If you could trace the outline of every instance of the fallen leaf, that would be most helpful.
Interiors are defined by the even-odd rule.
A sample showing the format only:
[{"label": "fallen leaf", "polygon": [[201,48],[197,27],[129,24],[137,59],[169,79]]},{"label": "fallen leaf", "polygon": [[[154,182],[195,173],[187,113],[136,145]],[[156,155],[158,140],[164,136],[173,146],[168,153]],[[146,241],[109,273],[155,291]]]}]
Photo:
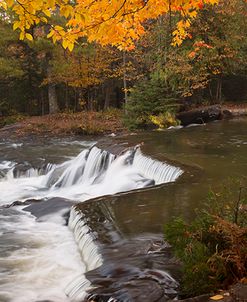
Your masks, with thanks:
[{"label": "fallen leaf", "polygon": [[247,284],[247,277],[241,279],[241,283],[246,284]]},{"label": "fallen leaf", "polygon": [[210,298],[210,299],[216,301],[220,300],[224,298],[222,295],[216,295],[211,297]]}]

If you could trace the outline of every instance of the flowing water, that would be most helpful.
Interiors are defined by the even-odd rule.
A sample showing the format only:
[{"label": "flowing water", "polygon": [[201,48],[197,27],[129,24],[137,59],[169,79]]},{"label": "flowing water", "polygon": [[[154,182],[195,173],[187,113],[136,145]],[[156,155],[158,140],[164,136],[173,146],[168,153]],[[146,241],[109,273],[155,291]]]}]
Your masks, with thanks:
[{"label": "flowing water", "polygon": [[[177,269],[171,259],[169,248],[163,240],[162,236],[163,224],[168,221],[175,215],[182,215],[189,220],[194,216],[194,209],[203,206],[209,187],[219,184],[229,176],[246,176],[247,168],[247,147],[246,120],[218,122],[202,126],[160,132],[147,132],[126,137],[105,138],[98,143],[103,148],[95,147],[96,140],[67,140],[45,141],[41,143],[29,142],[0,142],[0,302],[69,301],[83,301],[90,296],[105,297],[106,301],[164,301],[177,295]],[[118,156],[102,149],[108,149],[127,149]],[[142,142],[142,148],[127,148],[129,144],[133,146]],[[7,206],[15,202],[14,206]]]},{"label": "flowing water", "polygon": [[[75,297],[73,288],[69,291],[65,289],[73,279],[85,280],[84,273],[99,267],[103,262],[92,237],[85,222],[79,224],[77,216],[71,212],[69,222],[70,229],[74,229],[75,237],[83,237],[83,247],[80,242],[78,249],[71,232],[67,226],[67,214],[73,203],[77,203],[100,196],[138,189],[158,184],[175,181],[183,172],[180,168],[154,160],[143,155],[139,148],[133,148],[118,156],[93,146],[85,148],[77,156],[59,163],[44,163],[38,168],[33,168],[29,162],[18,163],[14,161],[4,160],[1,164],[2,179],[0,183],[0,204],[6,206],[1,208],[1,241],[2,245],[1,260],[1,267],[0,296],[3,301],[35,301],[41,299],[52,299],[52,301],[78,301],[84,298],[84,291],[80,289],[80,295]],[[22,203],[31,203],[30,207],[22,204]],[[84,258],[80,259],[79,250]],[[17,146],[12,144],[6,148]],[[15,201],[15,207],[10,205]],[[84,287],[88,288],[87,281]]]}]

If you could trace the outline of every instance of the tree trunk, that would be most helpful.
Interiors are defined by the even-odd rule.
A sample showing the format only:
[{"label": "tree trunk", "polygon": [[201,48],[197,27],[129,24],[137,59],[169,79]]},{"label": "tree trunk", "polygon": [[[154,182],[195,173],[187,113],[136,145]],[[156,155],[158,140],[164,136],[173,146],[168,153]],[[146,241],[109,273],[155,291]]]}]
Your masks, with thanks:
[{"label": "tree trunk", "polygon": [[216,95],[216,101],[220,103],[221,103],[222,99],[222,78],[220,78],[222,77],[218,78],[217,82]]},{"label": "tree trunk", "polygon": [[42,116],[45,115],[45,103],[44,92],[44,88],[41,88],[40,96],[41,106],[41,114]]},{"label": "tree trunk", "polygon": [[104,105],[104,109],[105,111],[108,107],[109,109],[110,103],[110,98],[111,88],[108,82],[106,82],[105,87],[105,98]]},{"label": "tree trunk", "polygon": [[209,82],[208,90],[209,88],[210,102],[211,104],[213,100],[214,98],[213,97],[212,88],[211,90],[211,85]]},{"label": "tree trunk", "polygon": [[68,91],[68,84],[66,81],[65,88],[65,108],[68,112],[69,110],[69,106]]},{"label": "tree trunk", "polygon": [[58,113],[59,109],[57,99],[56,89],[56,85],[55,84],[51,82],[51,68],[49,65],[47,69],[48,87],[48,94],[49,110],[49,114]]},{"label": "tree trunk", "polygon": [[[124,94],[125,108],[128,102],[127,87],[127,82],[126,67],[126,53],[124,50],[123,55],[123,82],[124,90]],[[126,107],[125,109],[125,113],[127,113]]]},{"label": "tree trunk", "polygon": [[57,100],[56,87],[54,83],[49,83],[48,86],[48,93],[49,109],[49,113],[52,114],[54,113],[58,113],[59,109],[58,107]]}]

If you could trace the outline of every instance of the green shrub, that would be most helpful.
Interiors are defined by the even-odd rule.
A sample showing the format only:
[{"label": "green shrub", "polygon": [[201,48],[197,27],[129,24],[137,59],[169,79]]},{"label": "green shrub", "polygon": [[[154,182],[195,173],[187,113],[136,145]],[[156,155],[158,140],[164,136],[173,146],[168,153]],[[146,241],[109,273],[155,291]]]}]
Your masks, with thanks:
[{"label": "green shrub", "polygon": [[154,125],[150,116],[159,116],[160,114],[165,116],[168,111],[171,114],[175,112],[178,106],[178,96],[176,90],[166,78],[166,76],[161,72],[152,74],[150,79],[146,79],[141,81],[135,86],[131,89],[131,93],[127,104],[126,105],[126,109],[127,113],[124,119],[126,125],[130,128],[143,128],[148,127]]}]

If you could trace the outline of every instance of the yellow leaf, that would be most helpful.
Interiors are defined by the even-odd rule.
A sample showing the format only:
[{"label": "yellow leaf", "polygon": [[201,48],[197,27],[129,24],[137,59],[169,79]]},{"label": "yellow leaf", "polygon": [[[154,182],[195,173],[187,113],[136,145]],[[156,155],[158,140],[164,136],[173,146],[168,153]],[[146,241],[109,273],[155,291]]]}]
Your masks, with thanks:
[{"label": "yellow leaf", "polygon": [[14,0],[7,0],[6,2],[8,7],[10,7],[14,4]]},{"label": "yellow leaf", "polygon": [[62,43],[63,48],[66,49],[68,46],[68,41],[67,40],[63,40]]},{"label": "yellow leaf", "polygon": [[45,23],[49,22],[48,21],[46,17],[41,17],[40,20]]},{"label": "yellow leaf", "polygon": [[33,36],[31,34],[27,33],[25,34],[27,35],[25,35],[28,40],[33,41]]},{"label": "yellow leaf", "polygon": [[68,46],[68,48],[71,52],[73,50],[74,46],[73,42],[72,44],[71,42]]},{"label": "yellow leaf", "polygon": [[47,10],[43,10],[43,12],[46,16],[50,17],[51,15],[51,14],[50,10],[46,9]]},{"label": "yellow leaf", "polygon": [[47,38],[49,38],[53,36],[54,34],[54,30],[51,30],[49,34],[48,33]]},{"label": "yellow leaf", "polygon": [[4,2],[0,2],[0,7],[3,7],[3,9],[7,10],[7,8],[8,8],[6,3]]},{"label": "yellow leaf", "polygon": [[25,34],[26,33],[22,32],[20,34],[20,40],[24,40]]},{"label": "yellow leaf", "polygon": [[210,299],[215,301],[222,300],[224,297],[221,295],[216,295],[211,297],[210,298]]},{"label": "yellow leaf", "polygon": [[49,6],[49,7],[53,7],[55,4],[55,0],[47,0],[47,2]]},{"label": "yellow leaf", "polygon": [[[65,22],[63,27],[58,25],[60,21],[52,20],[58,24],[54,28],[55,32],[48,35],[52,38],[54,42],[60,41],[70,30],[74,31],[72,41],[67,44],[67,48],[73,49],[72,44],[83,36],[87,36],[89,42],[96,41],[103,45],[115,45],[122,49],[126,49],[131,50],[133,44],[144,32],[143,24],[146,20],[155,19],[169,11],[168,1],[171,5],[172,13],[178,11],[183,18],[177,25],[177,29],[173,34],[173,45],[180,45],[188,36],[188,30],[190,26],[190,21],[196,17],[199,10],[206,4],[216,4],[220,0],[176,0],[172,1],[164,0],[151,0],[147,1],[135,0],[130,0],[124,1],[125,6],[121,5],[123,1],[115,0],[103,0],[99,1],[85,0],[37,0],[33,1],[27,0],[0,0],[0,7],[12,10],[21,24],[19,25],[14,21],[14,29],[18,28],[23,32],[33,25],[41,22],[48,23],[49,19],[56,10],[56,15],[62,17]],[[25,33],[24,33],[19,38],[25,39]]]},{"label": "yellow leaf", "polygon": [[247,277],[245,277],[241,279],[241,283],[246,284],[247,284]]},{"label": "yellow leaf", "polygon": [[15,30],[20,26],[20,22],[16,21],[18,22],[14,22],[13,27],[14,31]]}]

